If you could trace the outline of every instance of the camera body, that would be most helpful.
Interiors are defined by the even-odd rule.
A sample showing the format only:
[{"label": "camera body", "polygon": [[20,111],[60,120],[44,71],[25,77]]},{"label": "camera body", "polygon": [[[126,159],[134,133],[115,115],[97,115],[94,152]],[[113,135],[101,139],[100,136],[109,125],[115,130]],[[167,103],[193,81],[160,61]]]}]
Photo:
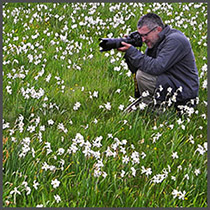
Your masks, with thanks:
[{"label": "camera body", "polygon": [[142,39],[138,31],[134,31],[125,38],[101,38],[98,40],[102,42],[99,43],[99,45],[102,49],[101,52],[106,51],[108,51],[112,49],[116,49],[124,46],[120,43],[123,42],[125,42],[134,46],[135,47],[141,47],[142,45]]}]

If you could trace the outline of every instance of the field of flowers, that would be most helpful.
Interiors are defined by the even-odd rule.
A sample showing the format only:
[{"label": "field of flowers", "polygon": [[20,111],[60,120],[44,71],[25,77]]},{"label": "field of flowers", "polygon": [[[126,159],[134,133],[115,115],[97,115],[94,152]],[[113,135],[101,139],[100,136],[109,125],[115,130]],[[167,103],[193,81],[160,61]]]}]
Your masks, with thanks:
[{"label": "field of flowers", "polygon": [[[3,207],[207,207],[207,3],[22,3],[3,3]],[[129,114],[123,114],[124,108],[134,100],[134,89],[133,78],[123,58],[123,53],[113,50],[103,53],[99,51],[99,38],[108,37],[113,37],[117,38],[136,30],[136,25],[140,16],[151,11],[161,16],[164,22],[177,29],[181,30],[189,38],[195,55],[200,81],[199,102],[196,108],[186,109],[185,115],[181,116],[172,108],[160,115],[149,112],[143,108]],[[146,50],[144,45],[141,50]]]}]

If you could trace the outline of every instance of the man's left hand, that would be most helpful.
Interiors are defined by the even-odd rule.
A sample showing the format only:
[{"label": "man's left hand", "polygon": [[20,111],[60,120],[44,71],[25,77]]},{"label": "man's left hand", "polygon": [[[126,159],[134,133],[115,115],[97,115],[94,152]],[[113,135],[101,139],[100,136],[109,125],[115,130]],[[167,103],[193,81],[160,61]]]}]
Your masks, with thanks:
[{"label": "man's left hand", "polygon": [[119,51],[126,52],[132,45],[125,42],[121,42],[121,44],[125,46],[122,47],[117,49]]}]

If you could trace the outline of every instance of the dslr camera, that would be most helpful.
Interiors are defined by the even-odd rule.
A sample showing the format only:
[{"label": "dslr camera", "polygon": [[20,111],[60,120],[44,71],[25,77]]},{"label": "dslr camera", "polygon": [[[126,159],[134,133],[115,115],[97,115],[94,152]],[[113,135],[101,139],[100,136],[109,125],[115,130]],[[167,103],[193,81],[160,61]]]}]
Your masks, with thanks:
[{"label": "dslr camera", "polygon": [[120,43],[123,42],[125,42],[134,46],[135,47],[141,47],[142,45],[142,39],[138,31],[134,31],[125,38],[99,38],[99,41],[102,41],[99,44],[99,45],[102,49],[100,50],[101,52],[106,51],[108,51],[112,49],[116,49],[124,46]]}]

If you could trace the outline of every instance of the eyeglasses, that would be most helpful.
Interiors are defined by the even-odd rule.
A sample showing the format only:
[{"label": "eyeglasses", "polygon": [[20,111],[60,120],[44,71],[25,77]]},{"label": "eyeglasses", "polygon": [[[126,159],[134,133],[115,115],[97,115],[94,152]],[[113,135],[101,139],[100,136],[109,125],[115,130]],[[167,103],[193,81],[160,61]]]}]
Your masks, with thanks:
[{"label": "eyeglasses", "polygon": [[140,34],[141,37],[146,37],[154,30],[159,26],[155,26],[155,27],[150,30],[150,31],[145,34]]}]

